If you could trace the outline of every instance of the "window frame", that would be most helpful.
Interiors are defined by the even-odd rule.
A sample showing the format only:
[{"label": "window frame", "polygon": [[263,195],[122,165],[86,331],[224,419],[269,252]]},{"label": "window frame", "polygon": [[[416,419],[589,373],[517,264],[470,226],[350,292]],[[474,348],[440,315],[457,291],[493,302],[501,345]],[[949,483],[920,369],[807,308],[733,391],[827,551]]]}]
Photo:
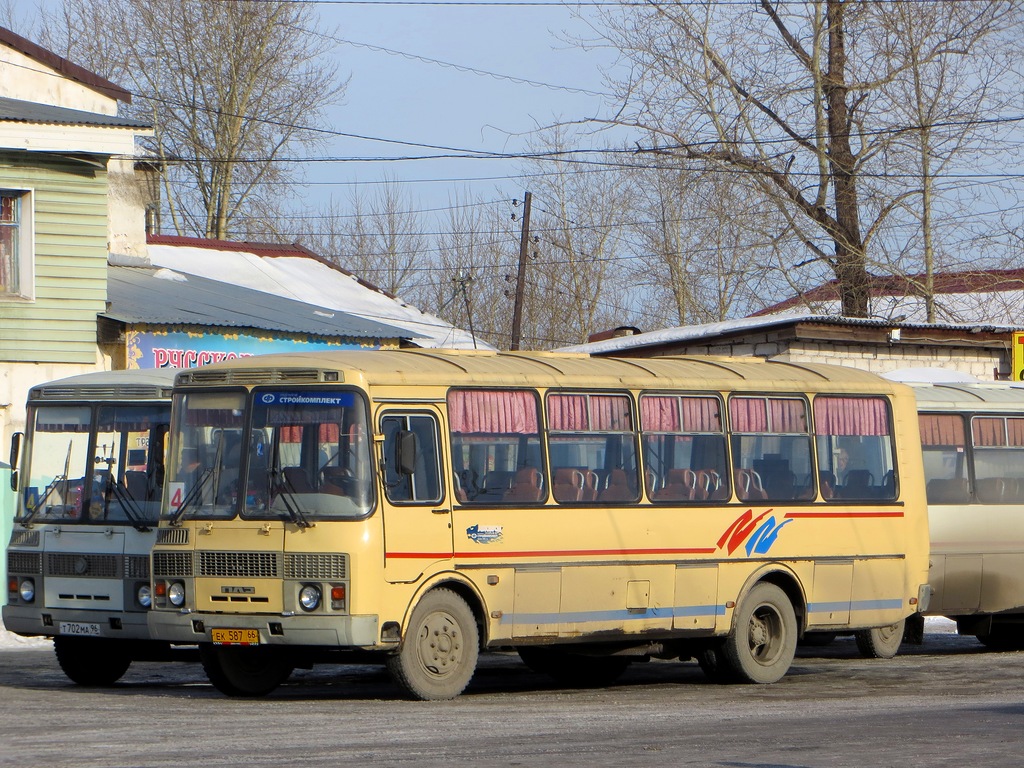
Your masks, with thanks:
[{"label": "window frame", "polygon": [[[395,506],[437,506],[443,503],[447,490],[444,482],[443,455],[441,440],[441,425],[438,416],[433,411],[420,410],[388,409],[381,412],[378,417],[381,434],[385,434],[385,441],[383,445],[383,459],[381,470],[384,497],[388,504]],[[400,429],[410,430],[411,419],[428,419],[433,428],[433,450],[434,456],[433,473],[437,488],[437,498],[424,498],[396,499],[391,496],[388,475],[391,469],[389,452],[388,433],[385,428],[385,422],[390,419],[401,419],[405,425]],[[409,489],[415,497],[415,485],[412,481],[412,476],[408,476]],[[429,471],[430,467],[425,464],[424,469]]]},{"label": "window frame", "polygon": [[0,222],[0,226],[14,230],[17,253],[12,262],[16,264],[17,274],[17,283],[13,288],[9,286],[0,286],[0,301],[35,301],[35,249],[34,226],[34,189],[3,186],[0,190],[0,197],[9,198],[16,200],[16,221],[7,223]]}]

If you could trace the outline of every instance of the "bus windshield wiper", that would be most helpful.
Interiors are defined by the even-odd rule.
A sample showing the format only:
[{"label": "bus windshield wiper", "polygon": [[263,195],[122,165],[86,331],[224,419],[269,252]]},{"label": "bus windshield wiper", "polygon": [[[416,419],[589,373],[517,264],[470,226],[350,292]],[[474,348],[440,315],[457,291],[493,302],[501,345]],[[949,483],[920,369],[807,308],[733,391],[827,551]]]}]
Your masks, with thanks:
[{"label": "bus windshield wiper", "polygon": [[67,491],[69,483],[68,478],[73,442],[69,441],[68,449],[65,460],[64,472],[54,477],[45,490],[43,495],[37,502],[33,509],[20,521],[22,525],[28,525],[58,487],[62,488],[62,496],[66,505]]},{"label": "bus windshield wiper", "polygon": [[196,483],[183,500],[175,512],[169,518],[170,525],[176,525],[183,517],[188,508],[199,498],[214,472],[213,468],[207,468],[202,473]]},{"label": "bus windshield wiper", "polygon": [[143,511],[133,497],[118,483],[107,477],[108,486],[104,495],[104,515],[106,518],[112,494],[120,504],[130,524],[137,530],[141,532],[150,531],[153,521],[145,519]]},{"label": "bus windshield wiper", "polygon": [[301,509],[301,505],[296,496],[296,490],[289,478],[278,469],[273,469],[272,474],[281,478],[281,482],[278,483],[279,495],[292,522],[301,528],[307,528],[312,527],[312,524]]}]

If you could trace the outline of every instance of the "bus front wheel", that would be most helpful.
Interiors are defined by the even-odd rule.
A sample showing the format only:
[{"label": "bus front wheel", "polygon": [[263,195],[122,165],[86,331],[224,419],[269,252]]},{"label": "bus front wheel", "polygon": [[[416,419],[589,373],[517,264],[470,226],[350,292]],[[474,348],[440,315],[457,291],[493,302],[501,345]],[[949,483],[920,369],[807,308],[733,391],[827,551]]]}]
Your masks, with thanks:
[{"label": "bus front wheel", "polygon": [[872,658],[889,659],[894,657],[897,653],[903,640],[906,622],[905,619],[887,626],[863,630],[855,631],[855,640],[860,654],[865,658]]},{"label": "bus front wheel", "polygon": [[61,669],[70,680],[82,686],[109,686],[118,681],[128,669],[132,661],[126,642],[89,638],[57,636],[54,639],[54,651]]},{"label": "bus front wheel", "polygon": [[444,587],[427,592],[414,610],[401,649],[387,660],[387,667],[396,684],[411,698],[418,700],[443,700],[455,698],[467,687],[475,672],[479,651],[479,634],[475,617],[466,602],[458,595]]},{"label": "bus front wheel", "polygon": [[200,648],[200,657],[204,671],[213,686],[226,695],[234,697],[259,697],[270,693],[289,677],[294,668],[271,648],[237,648],[202,644]]},{"label": "bus front wheel", "polygon": [[797,642],[797,624],[794,608],[783,590],[771,583],[762,582],[755,585],[740,603],[732,631],[721,648],[729,669],[739,681],[763,684],[775,682],[786,674],[794,658]]}]

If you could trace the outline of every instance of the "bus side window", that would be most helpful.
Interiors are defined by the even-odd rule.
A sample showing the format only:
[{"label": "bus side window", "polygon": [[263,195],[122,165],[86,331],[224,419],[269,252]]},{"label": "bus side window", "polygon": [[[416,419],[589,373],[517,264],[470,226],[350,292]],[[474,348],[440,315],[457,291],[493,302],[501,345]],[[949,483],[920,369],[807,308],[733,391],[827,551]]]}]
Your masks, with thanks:
[{"label": "bus side window", "polygon": [[[420,413],[392,413],[383,416],[381,422],[382,431],[385,435],[383,461],[386,497],[391,503],[436,504],[441,502],[440,469],[437,422],[432,415]],[[402,461],[410,465],[403,469],[413,469],[408,473],[399,466],[400,444],[407,453],[415,446],[414,455],[401,456]],[[408,436],[416,436],[411,441]]]}]

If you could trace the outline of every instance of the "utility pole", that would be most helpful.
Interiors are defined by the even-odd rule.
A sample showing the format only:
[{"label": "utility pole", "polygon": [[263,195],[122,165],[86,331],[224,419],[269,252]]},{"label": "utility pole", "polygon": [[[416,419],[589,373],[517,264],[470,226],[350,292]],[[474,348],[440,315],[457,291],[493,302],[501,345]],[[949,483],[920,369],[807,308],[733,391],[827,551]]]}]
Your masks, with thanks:
[{"label": "utility pole", "polygon": [[524,209],[522,219],[522,226],[518,269],[512,325],[510,350],[520,350],[520,343],[523,301],[524,303],[526,265],[528,256],[530,217],[532,193],[527,191],[524,196]]}]

